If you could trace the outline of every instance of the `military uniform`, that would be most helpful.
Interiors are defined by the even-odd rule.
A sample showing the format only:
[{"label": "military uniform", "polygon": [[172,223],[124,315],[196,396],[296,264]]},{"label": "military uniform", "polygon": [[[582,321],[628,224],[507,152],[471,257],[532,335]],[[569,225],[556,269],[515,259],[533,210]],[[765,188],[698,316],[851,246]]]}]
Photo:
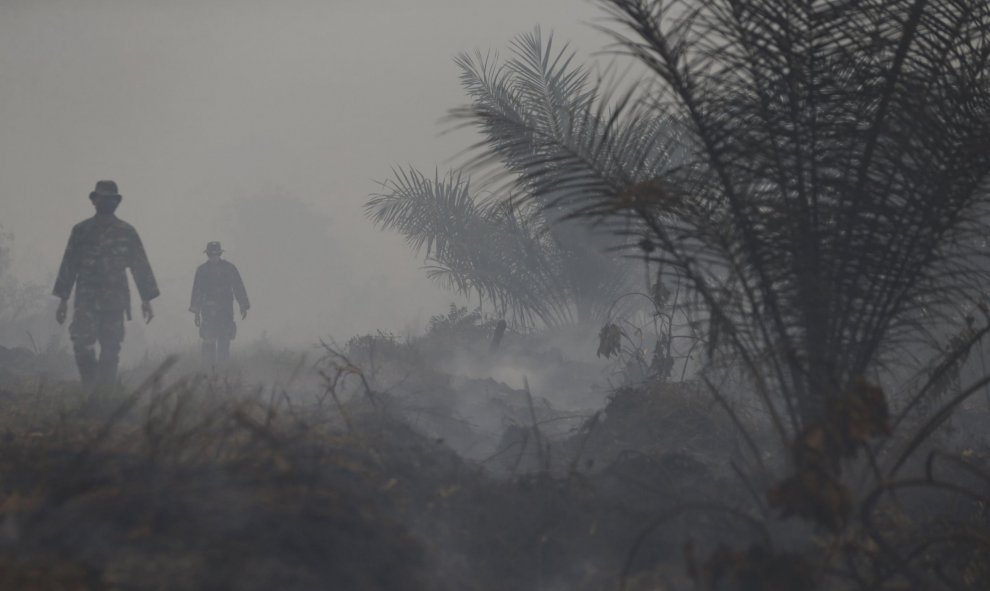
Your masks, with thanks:
[{"label": "military uniform", "polygon": [[[246,312],[250,307],[245,287],[237,267],[231,262],[221,259],[207,261],[198,267],[195,274],[190,305],[190,311],[199,316],[199,333],[203,343],[203,359],[209,364],[219,361],[225,361],[229,355],[229,342],[237,336],[233,305],[235,298],[241,310]],[[219,243],[213,242],[208,245],[207,254],[217,254],[221,252]]]},{"label": "military uniform", "polygon": [[[77,364],[83,383],[111,383],[115,380],[122,341],[124,337],[124,316],[130,317],[130,292],[125,270],[129,267],[142,301],[149,301],[157,297],[160,293],[140,238],[134,228],[111,213],[98,213],[73,227],[62,261],[53,291],[56,296],[66,301],[75,286],[73,317],[69,329]],[[100,343],[100,352],[98,360],[93,345]]]}]

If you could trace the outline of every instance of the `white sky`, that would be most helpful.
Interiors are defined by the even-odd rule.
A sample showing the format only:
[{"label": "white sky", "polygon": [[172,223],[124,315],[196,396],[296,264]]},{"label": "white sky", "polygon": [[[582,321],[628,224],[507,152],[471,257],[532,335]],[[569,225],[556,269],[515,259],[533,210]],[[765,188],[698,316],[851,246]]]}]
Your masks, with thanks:
[{"label": "white sky", "polygon": [[[361,206],[394,164],[412,164],[431,172],[470,143],[465,134],[441,136],[440,117],[464,102],[453,57],[462,50],[506,49],[512,37],[540,25],[585,54],[601,50],[607,39],[588,24],[604,14],[586,0],[382,0],[282,0],[278,2],[201,0],[0,0],[0,225],[15,234],[15,269],[20,278],[47,282],[54,275],[71,225],[93,213],[87,197],[97,179],[116,179],[125,198],[117,215],[135,225],[144,240],[164,294],[156,303],[160,317],[144,335],[134,322],[139,339],[165,347],[197,338],[186,309],[193,271],[208,240],[223,240],[228,258],[240,266],[256,306],[240,333],[248,340],[265,332],[279,340],[306,340],[380,329],[401,333],[420,325],[454,298],[428,284],[416,259],[396,237],[376,230],[363,216]],[[308,204],[328,222],[327,253],[286,253],[294,228],[272,226],[251,245],[229,230],[231,215],[245,199],[282,194]],[[243,255],[261,249],[274,254],[262,264]],[[318,267],[325,260],[334,277]]]}]

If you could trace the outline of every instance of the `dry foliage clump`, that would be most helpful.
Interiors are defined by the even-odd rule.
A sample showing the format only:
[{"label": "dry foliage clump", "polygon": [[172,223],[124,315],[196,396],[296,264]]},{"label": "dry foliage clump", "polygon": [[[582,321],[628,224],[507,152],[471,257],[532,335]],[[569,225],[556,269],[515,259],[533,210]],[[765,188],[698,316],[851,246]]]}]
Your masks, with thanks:
[{"label": "dry foliage clump", "polygon": [[[376,390],[361,368],[340,359],[320,362],[325,379],[343,372],[334,392],[279,389],[253,390],[223,378],[195,375],[168,382],[160,371],[136,390],[108,392],[93,400],[68,383],[5,384],[0,429],[0,588],[133,589],[213,588],[246,589],[521,589],[560,585],[580,590],[613,586],[624,569],[672,580],[681,562],[680,539],[687,534],[687,519],[676,518],[639,540],[645,523],[684,500],[689,482],[720,489],[705,462],[651,441],[648,435],[630,439],[631,431],[643,428],[634,410],[652,398],[680,400],[685,409],[674,418],[668,405],[652,404],[672,424],[694,415],[699,430],[706,430],[703,407],[691,401],[690,389],[618,392],[597,425],[545,443],[553,448],[546,464],[520,465],[513,476],[463,458],[434,436],[401,395]],[[717,516],[693,533],[737,535],[739,525]],[[692,429],[685,423],[667,437],[684,438]],[[526,394],[504,388],[496,394],[511,397]],[[595,466],[574,460],[596,456]]]},{"label": "dry foliage clump", "polygon": [[[906,463],[907,477],[885,480],[880,488],[856,487],[852,476],[871,467],[849,459],[883,434],[889,422],[875,390],[866,385],[837,400],[829,417],[794,440],[792,463],[782,453],[763,475],[743,470],[749,455],[738,428],[749,429],[756,445],[771,449],[773,438],[742,412],[733,417],[698,384],[649,382],[616,390],[603,408],[572,431],[552,432],[537,412],[515,415],[524,436],[492,461],[468,460],[435,435],[438,422],[427,422],[410,398],[456,399],[477,396],[476,381],[458,381],[427,365],[414,381],[442,392],[385,391],[375,379],[414,366],[415,346],[364,341],[344,353],[320,360],[325,389],[278,387],[254,390],[228,378],[194,375],[168,382],[160,371],[136,390],[109,392],[94,400],[64,382],[4,382],[0,409],[0,588],[35,589],[529,589],[804,589],[987,588],[986,542],[990,447],[941,453],[932,444],[920,449],[928,458]],[[502,386],[488,393],[505,399],[506,413],[533,403],[533,396]],[[370,346],[389,355],[376,355],[376,376],[348,357]],[[838,490],[815,485],[815,478],[832,478]]]},{"label": "dry foliage clump", "polygon": [[311,414],[285,414],[283,406],[241,397],[217,384],[198,377],[165,387],[154,382],[128,396],[80,405],[81,394],[70,387],[5,399],[4,416],[17,406],[37,404],[46,398],[59,398],[65,409],[58,415],[40,418],[33,423],[7,424],[0,451],[0,538],[0,589],[182,589],[211,588],[240,589],[422,589],[424,556],[420,546],[387,512],[390,498],[377,492],[386,486],[372,439],[336,432]]}]

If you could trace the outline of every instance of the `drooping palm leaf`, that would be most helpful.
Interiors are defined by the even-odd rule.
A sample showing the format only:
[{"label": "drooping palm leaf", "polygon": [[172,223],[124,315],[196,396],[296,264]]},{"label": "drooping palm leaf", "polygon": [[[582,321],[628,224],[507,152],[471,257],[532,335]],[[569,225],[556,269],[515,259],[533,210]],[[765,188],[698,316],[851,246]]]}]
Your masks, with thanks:
[{"label": "drooping palm leaf", "polygon": [[428,276],[446,287],[467,295],[476,295],[494,304],[498,312],[509,315],[521,323],[531,323],[536,320],[549,325],[570,322],[571,311],[566,292],[559,288],[561,281],[546,237],[519,208],[497,202],[481,203],[473,196],[469,182],[453,172],[444,177],[427,178],[415,170],[396,169],[392,180],[385,184],[386,192],[371,199],[366,208],[370,217],[383,228],[393,229],[404,235],[414,251],[425,253],[428,264]]}]

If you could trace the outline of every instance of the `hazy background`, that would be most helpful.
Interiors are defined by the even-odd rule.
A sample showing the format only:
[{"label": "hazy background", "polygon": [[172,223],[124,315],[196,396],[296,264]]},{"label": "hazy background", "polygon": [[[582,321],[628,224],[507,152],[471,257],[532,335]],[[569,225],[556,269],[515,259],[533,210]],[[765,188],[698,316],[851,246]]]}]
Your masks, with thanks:
[{"label": "hazy background", "polygon": [[220,240],[244,276],[253,306],[251,316],[240,325],[239,343],[264,335],[280,344],[304,344],[329,335],[339,339],[378,328],[400,334],[415,331],[455,298],[425,280],[420,264],[396,236],[376,230],[363,216],[362,205],[395,163],[428,169],[444,164],[472,141],[465,133],[439,136],[446,127],[438,120],[465,100],[452,57],[464,50],[506,49],[511,38],[539,24],[586,55],[602,48],[607,39],[588,25],[603,15],[592,3],[582,0],[397,0],[374,2],[351,0],[218,1],[0,0],[0,224],[14,235],[14,270],[18,278],[50,284],[72,225],[93,213],[87,197],[97,179],[115,179],[125,197],[117,215],[136,226],[143,239],[164,295],[155,302],[158,317],[147,330],[130,322],[125,350],[165,351],[197,339],[187,307],[193,273],[207,240]]}]

